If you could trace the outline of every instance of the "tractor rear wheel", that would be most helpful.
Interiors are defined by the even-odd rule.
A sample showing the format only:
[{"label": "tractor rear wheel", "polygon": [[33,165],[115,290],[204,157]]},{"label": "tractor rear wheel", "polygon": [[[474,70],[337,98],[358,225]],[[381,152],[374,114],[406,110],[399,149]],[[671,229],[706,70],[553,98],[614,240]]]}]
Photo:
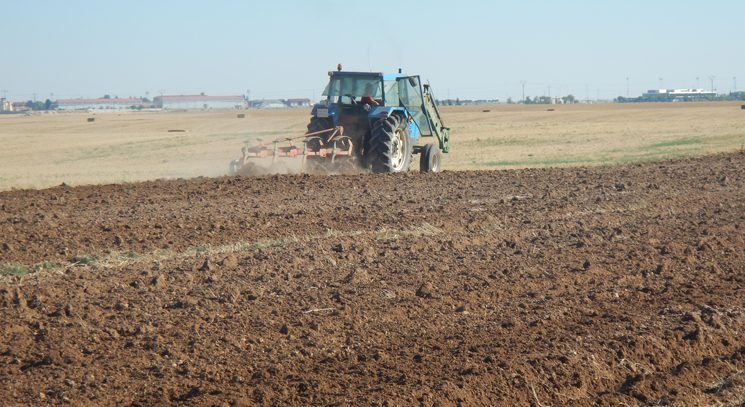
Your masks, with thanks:
[{"label": "tractor rear wheel", "polygon": [[440,151],[438,145],[434,144],[427,144],[422,150],[420,160],[420,172],[440,172],[441,168],[441,156]]},{"label": "tractor rear wheel", "polygon": [[373,124],[368,145],[369,149],[367,156],[373,172],[378,173],[396,173],[408,170],[411,162],[413,146],[409,136],[409,129],[407,121],[403,118],[397,115],[393,115],[385,119],[379,119]]}]

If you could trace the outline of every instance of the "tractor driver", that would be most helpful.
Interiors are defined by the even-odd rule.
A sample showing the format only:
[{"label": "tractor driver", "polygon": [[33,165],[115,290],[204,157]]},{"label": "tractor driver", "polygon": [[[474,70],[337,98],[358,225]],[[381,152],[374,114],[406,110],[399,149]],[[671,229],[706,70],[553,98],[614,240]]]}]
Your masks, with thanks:
[{"label": "tractor driver", "polygon": [[365,97],[364,95],[360,100],[360,102],[364,104],[368,104],[372,106],[377,106],[381,103],[375,99],[372,95],[374,94],[374,90],[373,85],[368,83],[365,87],[364,93]]}]

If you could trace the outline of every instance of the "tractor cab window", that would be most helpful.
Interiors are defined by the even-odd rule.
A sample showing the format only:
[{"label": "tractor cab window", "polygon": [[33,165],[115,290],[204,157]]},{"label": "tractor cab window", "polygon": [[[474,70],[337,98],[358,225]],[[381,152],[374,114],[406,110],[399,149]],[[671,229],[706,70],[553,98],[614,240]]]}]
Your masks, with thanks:
[{"label": "tractor cab window", "polygon": [[377,100],[382,98],[382,90],[380,77],[348,76],[337,76],[332,78],[322,94],[330,98],[332,103],[350,104],[359,102],[361,98],[367,96]]},{"label": "tractor cab window", "polygon": [[418,126],[422,135],[427,136],[433,135],[429,124],[429,120],[425,112],[423,95],[422,94],[420,80],[418,76],[398,78],[398,86],[400,102],[409,112]]},{"label": "tractor cab window", "polygon": [[385,99],[385,106],[399,106],[400,103],[399,96],[398,84],[396,80],[384,80],[385,93],[384,91]]}]

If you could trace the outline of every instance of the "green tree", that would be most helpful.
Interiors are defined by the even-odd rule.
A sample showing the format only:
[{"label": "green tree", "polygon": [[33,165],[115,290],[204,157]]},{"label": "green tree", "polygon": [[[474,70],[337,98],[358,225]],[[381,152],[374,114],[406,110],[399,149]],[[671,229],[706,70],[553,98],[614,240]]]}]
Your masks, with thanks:
[{"label": "green tree", "polygon": [[562,97],[562,101],[566,104],[572,104],[576,103],[576,99],[573,95],[569,94],[569,95]]},{"label": "green tree", "polygon": [[29,100],[26,104],[27,107],[35,111],[47,110],[45,108],[45,103],[40,101],[33,101]]}]

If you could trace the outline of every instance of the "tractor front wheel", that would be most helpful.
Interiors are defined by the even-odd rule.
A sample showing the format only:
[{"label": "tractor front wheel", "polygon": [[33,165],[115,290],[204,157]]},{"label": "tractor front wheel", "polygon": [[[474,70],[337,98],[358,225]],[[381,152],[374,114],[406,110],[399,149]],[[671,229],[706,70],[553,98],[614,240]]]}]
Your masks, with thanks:
[{"label": "tractor front wheel", "polygon": [[[305,166],[303,171],[311,174],[324,175],[329,173],[329,169],[327,166],[327,158],[315,157],[307,157],[305,160]],[[314,133],[333,128],[333,121],[328,118],[324,118],[312,117],[307,127],[307,133],[305,134]],[[311,148],[319,148],[323,145],[321,141],[325,141],[329,135],[328,133],[317,135],[306,141]]]},{"label": "tractor front wheel", "polygon": [[411,162],[413,146],[409,136],[409,129],[407,121],[403,118],[397,115],[393,115],[385,119],[380,119],[374,123],[370,134],[369,149],[367,156],[373,172],[378,173],[396,173],[408,170]]},{"label": "tractor front wheel", "polygon": [[331,119],[326,118],[322,118],[312,117],[307,127],[307,133],[312,133],[333,128],[333,123]]}]

